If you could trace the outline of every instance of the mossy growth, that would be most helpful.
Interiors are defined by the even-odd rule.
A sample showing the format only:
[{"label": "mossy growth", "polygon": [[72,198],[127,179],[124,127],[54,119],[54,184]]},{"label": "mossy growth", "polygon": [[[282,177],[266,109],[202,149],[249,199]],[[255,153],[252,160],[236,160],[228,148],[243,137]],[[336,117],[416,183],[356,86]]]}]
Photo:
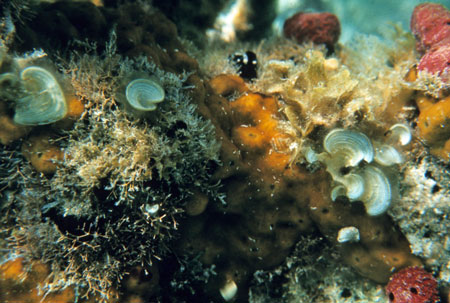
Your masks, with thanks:
[{"label": "mossy growth", "polygon": [[[140,265],[146,272],[155,260],[163,259],[169,250],[170,241],[175,234],[187,200],[198,192],[212,200],[222,198],[219,192],[219,183],[212,184],[209,176],[219,163],[218,156],[220,145],[216,140],[214,126],[196,113],[196,107],[185,92],[184,81],[188,75],[176,75],[159,69],[144,58],[133,60],[118,56],[112,43],[103,55],[96,55],[94,50],[82,56],[75,55],[68,61],[61,59],[59,69],[70,76],[75,96],[84,102],[86,110],[70,131],[59,131],[58,143],[64,151],[65,157],[52,177],[44,176],[33,171],[29,164],[14,157],[3,156],[1,165],[11,171],[5,181],[0,183],[0,195],[3,199],[1,211],[1,221],[5,222],[7,243],[0,243],[7,253],[24,256],[26,260],[38,259],[51,265],[51,272],[42,288],[43,292],[52,292],[75,284],[80,295],[98,295],[99,299],[107,301],[114,297],[121,281],[131,267]],[[138,118],[127,113],[116,99],[122,80],[134,73],[145,73],[158,78],[166,93],[166,99],[150,117]],[[14,153],[21,157],[18,149]]]},{"label": "mossy growth", "polygon": [[386,298],[382,287],[359,277],[348,267],[342,264],[340,256],[324,238],[312,236],[300,238],[293,252],[286,260],[284,264],[272,270],[255,272],[249,294],[249,303],[284,302],[291,303],[298,302],[347,302],[351,303],[374,302],[385,302]]}]

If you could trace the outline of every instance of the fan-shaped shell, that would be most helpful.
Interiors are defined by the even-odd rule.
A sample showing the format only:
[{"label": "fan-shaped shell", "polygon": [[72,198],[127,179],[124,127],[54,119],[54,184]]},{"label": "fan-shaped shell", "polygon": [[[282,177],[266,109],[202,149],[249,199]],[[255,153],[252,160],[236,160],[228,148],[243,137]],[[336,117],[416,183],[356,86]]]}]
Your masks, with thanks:
[{"label": "fan-shaped shell", "polygon": [[18,80],[17,76],[13,73],[2,73],[4,74],[0,74],[0,85],[4,84],[3,83],[3,82],[7,82],[16,83]]},{"label": "fan-shaped shell", "polygon": [[399,164],[403,162],[403,158],[399,151],[392,146],[391,145],[383,144],[375,144],[375,155],[374,160],[379,164],[385,166],[390,166],[395,164]]},{"label": "fan-shaped shell", "polygon": [[403,146],[408,144],[411,141],[412,137],[411,130],[407,125],[399,123],[392,126],[389,130],[389,141],[393,141],[394,144],[399,144]]},{"label": "fan-shaped shell", "polygon": [[380,215],[386,211],[390,204],[391,200],[391,190],[390,183],[383,171],[378,168],[370,165],[365,167],[363,172],[363,176],[365,183],[364,193],[361,199],[365,205],[367,213],[372,216]]},{"label": "fan-shaped shell", "polygon": [[323,144],[324,148],[332,157],[337,154],[340,154],[340,157],[344,157],[345,161],[344,166],[356,166],[360,161],[364,160],[369,163],[373,160],[374,154],[373,147],[368,137],[362,133],[349,130],[339,129],[333,129],[325,138]]},{"label": "fan-shaped shell", "polygon": [[337,240],[339,243],[352,242],[358,242],[360,239],[360,235],[359,231],[356,227],[352,226],[342,227],[338,232]]},{"label": "fan-shaped shell", "polygon": [[23,125],[41,125],[53,123],[65,117],[67,113],[68,109],[63,90],[54,76],[44,68],[36,66],[31,66],[24,69],[19,75],[26,93],[25,97],[18,100],[15,109],[14,122]]},{"label": "fan-shaped shell", "polygon": [[365,182],[363,178],[359,174],[353,173],[351,174],[346,175],[342,178],[344,181],[344,185],[346,188],[346,195],[349,199],[354,200],[358,199],[363,195],[365,188]]},{"label": "fan-shaped shell", "polygon": [[163,88],[156,82],[150,79],[146,79],[136,79],[132,81],[127,85],[125,94],[127,101],[132,108],[139,111],[152,111],[156,109],[156,104],[162,102],[165,97],[165,93]]}]

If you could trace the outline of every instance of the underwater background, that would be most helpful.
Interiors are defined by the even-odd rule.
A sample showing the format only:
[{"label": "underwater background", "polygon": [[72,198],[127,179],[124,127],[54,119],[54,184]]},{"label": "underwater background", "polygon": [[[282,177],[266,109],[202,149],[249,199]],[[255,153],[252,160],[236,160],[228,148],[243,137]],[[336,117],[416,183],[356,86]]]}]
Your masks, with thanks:
[{"label": "underwater background", "polygon": [[113,0],[71,1],[4,0],[0,2],[0,302],[291,302],[366,302],[425,303],[450,302],[450,1],[325,0],[319,1],[192,0],[140,1]]}]

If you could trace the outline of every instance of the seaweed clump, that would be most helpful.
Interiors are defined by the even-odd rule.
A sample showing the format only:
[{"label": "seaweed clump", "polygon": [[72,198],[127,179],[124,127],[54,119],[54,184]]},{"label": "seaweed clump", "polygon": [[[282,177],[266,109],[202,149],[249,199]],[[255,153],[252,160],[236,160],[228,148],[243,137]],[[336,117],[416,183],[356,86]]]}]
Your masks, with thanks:
[{"label": "seaweed clump", "polygon": [[[44,284],[40,286],[44,293],[50,293],[72,285],[78,288],[77,293],[86,296],[93,294],[102,300],[110,300],[116,296],[120,283],[131,269],[140,266],[148,279],[152,279],[156,261],[163,259],[169,250],[169,242],[176,233],[179,219],[186,203],[197,192],[210,199],[219,198],[218,183],[212,184],[209,180],[213,169],[219,164],[218,155],[220,145],[216,139],[213,125],[195,113],[196,107],[185,92],[186,74],[178,75],[161,70],[145,58],[126,59],[116,54],[114,43],[110,43],[103,55],[96,55],[96,50],[89,45],[85,55],[75,55],[68,61],[60,60],[59,69],[70,77],[75,96],[82,101],[86,109],[82,116],[70,130],[52,129],[58,135],[56,141],[64,152],[64,157],[53,176],[36,173],[26,161],[18,161],[22,156],[11,149],[15,157],[2,156],[2,166],[8,170],[1,182],[0,196],[3,201],[0,215],[5,227],[3,234],[8,240],[1,243],[11,257],[19,255],[30,261],[38,259],[51,265],[51,271]],[[118,101],[122,81],[132,74],[148,74],[158,79],[165,91],[166,99],[151,116],[141,119],[128,114]]]}]

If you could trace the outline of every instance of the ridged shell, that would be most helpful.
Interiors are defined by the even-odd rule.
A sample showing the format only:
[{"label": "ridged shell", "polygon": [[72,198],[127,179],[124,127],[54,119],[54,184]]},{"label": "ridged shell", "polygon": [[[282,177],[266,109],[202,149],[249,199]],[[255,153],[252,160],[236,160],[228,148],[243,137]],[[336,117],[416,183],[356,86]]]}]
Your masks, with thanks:
[{"label": "ridged shell", "polygon": [[398,144],[403,146],[409,144],[412,138],[411,130],[407,125],[403,124],[399,123],[401,124],[396,124],[391,127],[389,131],[389,141],[390,141],[395,144]]},{"label": "ridged shell", "polygon": [[342,185],[337,185],[339,186],[335,186],[331,191],[331,194],[330,194],[332,201],[335,201],[338,197],[342,196],[346,196],[347,195],[347,191],[346,187]]},{"label": "ridged shell", "polygon": [[26,92],[26,96],[18,100],[15,110],[14,122],[23,125],[43,125],[52,123],[64,118],[67,113],[68,108],[63,91],[58,82],[52,74],[43,68],[36,66],[31,66],[24,69],[20,74],[20,78],[23,83],[23,86]]},{"label": "ridged shell", "polygon": [[338,196],[345,196],[349,198],[349,199],[353,201],[359,199],[363,195],[365,186],[365,182],[362,176],[358,174],[349,174],[342,177],[332,176],[334,180],[341,183],[341,184],[333,188],[331,192],[331,198],[334,202]]},{"label": "ridged shell", "polygon": [[228,302],[234,298],[237,292],[238,288],[236,284],[233,280],[228,280],[225,285],[221,288],[220,287],[219,291],[224,300]]},{"label": "ridged shell", "polygon": [[365,167],[363,173],[363,177],[365,181],[365,186],[364,193],[361,199],[365,205],[366,211],[369,215],[374,216],[379,215],[385,212],[389,206],[391,201],[391,189],[389,181],[383,172],[379,168],[370,165]]},{"label": "ridged shell", "polygon": [[340,229],[338,233],[337,240],[339,243],[352,242],[358,242],[360,239],[360,235],[359,231],[356,227],[352,226],[347,226],[349,227],[344,227]]},{"label": "ridged shell", "polygon": [[0,84],[1,86],[3,82],[7,82],[16,83],[18,80],[17,76],[13,73],[2,73],[4,74],[0,74]]},{"label": "ridged shell", "polygon": [[325,138],[323,144],[325,150],[332,156],[338,153],[345,157],[345,166],[357,166],[360,161],[364,160],[369,163],[373,160],[374,154],[373,147],[368,137],[362,133],[349,130],[339,129],[333,129]]},{"label": "ridged shell", "polygon": [[365,180],[358,174],[349,174],[344,176],[343,181],[344,179],[344,185],[346,188],[346,195],[349,199],[354,200],[358,199],[363,195],[365,188]]},{"label": "ridged shell", "polygon": [[162,87],[156,82],[150,79],[135,79],[128,84],[126,88],[126,98],[130,106],[135,109],[139,111],[152,111],[156,109],[156,104],[162,102],[165,97],[165,93]]},{"label": "ridged shell", "polygon": [[317,153],[313,150],[312,149],[311,147],[307,147],[306,149],[305,147],[304,154],[305,158],[308,163],[313,163],[317,161],[318,161]]},{"label": "ridged shell", "polygon": [[399,151],[392,146],[391,145],[383,144],[374,144],[375,146],[375,155],[374,160],[379,164],[385,166],[390,166],[395,164],[399,164],[403,162],[403,158]]}]

